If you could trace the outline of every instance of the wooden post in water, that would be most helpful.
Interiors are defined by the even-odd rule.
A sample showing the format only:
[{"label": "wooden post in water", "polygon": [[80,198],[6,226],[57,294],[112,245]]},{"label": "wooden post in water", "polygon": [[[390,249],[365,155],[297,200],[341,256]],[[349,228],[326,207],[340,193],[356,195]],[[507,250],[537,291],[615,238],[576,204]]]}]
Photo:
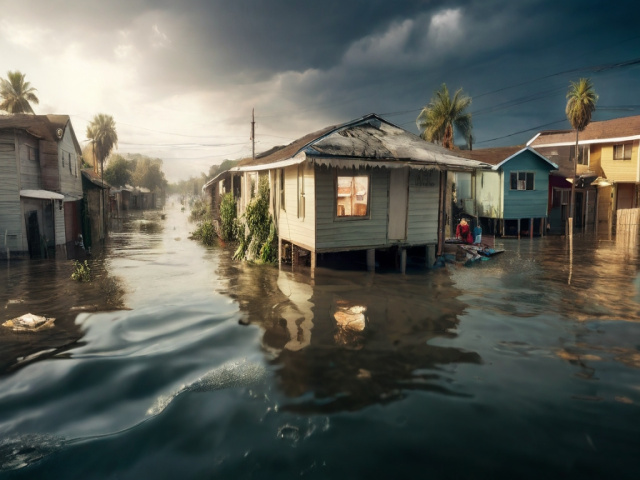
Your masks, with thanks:
[{"label": "wooden post in water", "polygon": [[532,218],[530,218],[529,223],[529,237],[532,238],[533,238],[533,233],[534,219]]},{"label": "wooden post in water", "polygon": [[401,248],[400,251],[400,263],[401,273],[404,275],[406,272],[407,252],[405,248]]},{"label": "wooden post in water", "polygon": [[369,249],[366,251],[367,269],[369,271],[375,271],[375,249]]}]

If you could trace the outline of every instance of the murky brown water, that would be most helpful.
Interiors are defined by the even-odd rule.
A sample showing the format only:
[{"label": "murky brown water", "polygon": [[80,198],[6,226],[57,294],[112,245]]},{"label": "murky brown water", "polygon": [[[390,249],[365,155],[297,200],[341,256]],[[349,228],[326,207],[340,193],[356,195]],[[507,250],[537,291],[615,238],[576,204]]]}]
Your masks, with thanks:
[{"label": "murky brown water", "polygon": [[246,478],[299,477],[374,478],[415,475],[443,478],[635,477],[640,440],[635,422],[640,404],[640,263],[637,246],[581,234],[574,241],[572,256],[567,240],[555,237],[504,241],[505,253],[469,267],[453,264],[438,270],[409,269],[408,274],[319,269],[312,280],[306,271],[233,262],[231,248],[202,246],[189,240],[188,214],[173,203],[165,213],[149,212],[116,225],[106,246],[89,260],[95,280],[88,285],[71,281],[71,261],[13,262],[0,266],[0,306],[3,320],[28,312],[56,317],[55,328],[32,334],[0,330],[0,440],[0,478],[34,478],[46,471],[62,478],[147,478],[152,475],[191,478]]}]

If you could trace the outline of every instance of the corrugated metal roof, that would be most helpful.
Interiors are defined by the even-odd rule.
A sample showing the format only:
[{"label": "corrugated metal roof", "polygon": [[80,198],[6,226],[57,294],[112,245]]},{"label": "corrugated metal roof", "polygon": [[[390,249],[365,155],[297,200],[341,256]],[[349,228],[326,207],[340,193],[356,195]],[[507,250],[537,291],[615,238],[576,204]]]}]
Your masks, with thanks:
[{"label": "corrugated metal roof", "polygon": [[20,190],[20,196],[22,197],[39,199],[58,200],[64,200],[64,195],[55,192],[44,190],[36,190],[26,189],[24,190]]},{"label": "corrugated metal roof", "polygon": [[280,162],[291,161],[298,163],[302,153],[307,157],[300,161],[305,160],[344,165],[347,159],[353,165],[358,161],[367,166],[383,166],[387,168],[395,162],[399,162],[404,166],[422,167],[426,165],[473,169],[487,167],[486,164],[460,156],[455,152],[425,141],[419,137],[383,119],[375,114],[369,114],[359,119],[337,126],[332,126],[307,135],[286,146],[279,148],[265,156],[242,160],[234,170],[241,171],[278,168],[274,165],[286,165]]}]

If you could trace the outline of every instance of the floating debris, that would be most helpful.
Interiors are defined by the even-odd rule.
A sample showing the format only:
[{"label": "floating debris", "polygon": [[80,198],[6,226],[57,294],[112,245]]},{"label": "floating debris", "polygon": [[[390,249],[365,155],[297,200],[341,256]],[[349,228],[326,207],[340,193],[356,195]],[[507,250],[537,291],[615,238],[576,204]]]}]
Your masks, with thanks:
[{"label": "floating debris", "polygon": [[366,307],[362,306],[353,306],[348,308],[340,307],[333,315],[339,327],[349,330],[361,332],[365,329],[366,323],[366,318],[364,312],[366,311]]},{"label": "floating debris", "polygon": [[28,313],[7,321],[1,324],[7,328],[11,328],[15,331],[38,331],[46,328],[50,328],[54,326],[55,318],[49,318]]},{"label": "floating debris", "polygon": [[9,299],[6,304],[5,306],[5,310],[6,309],[11,305],[21,304],[25,302],[24,299]]}]

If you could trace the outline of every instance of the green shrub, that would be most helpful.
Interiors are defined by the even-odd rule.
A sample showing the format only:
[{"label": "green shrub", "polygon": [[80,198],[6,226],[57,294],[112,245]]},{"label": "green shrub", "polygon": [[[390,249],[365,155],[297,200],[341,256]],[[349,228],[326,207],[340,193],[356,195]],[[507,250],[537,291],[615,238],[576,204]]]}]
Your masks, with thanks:
[{"label": "green shrub", "polygon": [[210,220],[205,220],[199,224],[196,230],[192,234],[192,238],[200,241],[204,244],[210,246],[214,244],[216,237],[216,233],[215,228],[213,224]]},{"label": "green shrub", "polygon": [[74,270],[71,275],[71,278],[76,281],[83,282],[91,282],[91,271],[87,261],[86,260],[82,263],[75,259],[74,264]]},{"label": "green shrub", "polygon": [[220,209],[220,231],[219,233],[222,239],[226,241],[232,241],[236,239],[237,229],[237,216],[236,203],[232,193],[230,192],[224,194],[221,200]]},{"label": "green shrub", "polygon": [[192,203],[189,219],[191,221],[199,222],[205,220],[210,217],[210,207],[203,199],[197,199]]},{"label": "green shrub", "polygon": [[258,189],[258,195],[251,201],[247,207],[242,221],[237,221],[236,236],[239,244],[233,258],[239,259],[244,258],[250,260],[258,260],[266,263],[275,262],[277,255],[277,250],[274,246],[277,242],[277,238],[273,219],[269,211],[269,183],[267,177],[262,177],[259,182]]}]

